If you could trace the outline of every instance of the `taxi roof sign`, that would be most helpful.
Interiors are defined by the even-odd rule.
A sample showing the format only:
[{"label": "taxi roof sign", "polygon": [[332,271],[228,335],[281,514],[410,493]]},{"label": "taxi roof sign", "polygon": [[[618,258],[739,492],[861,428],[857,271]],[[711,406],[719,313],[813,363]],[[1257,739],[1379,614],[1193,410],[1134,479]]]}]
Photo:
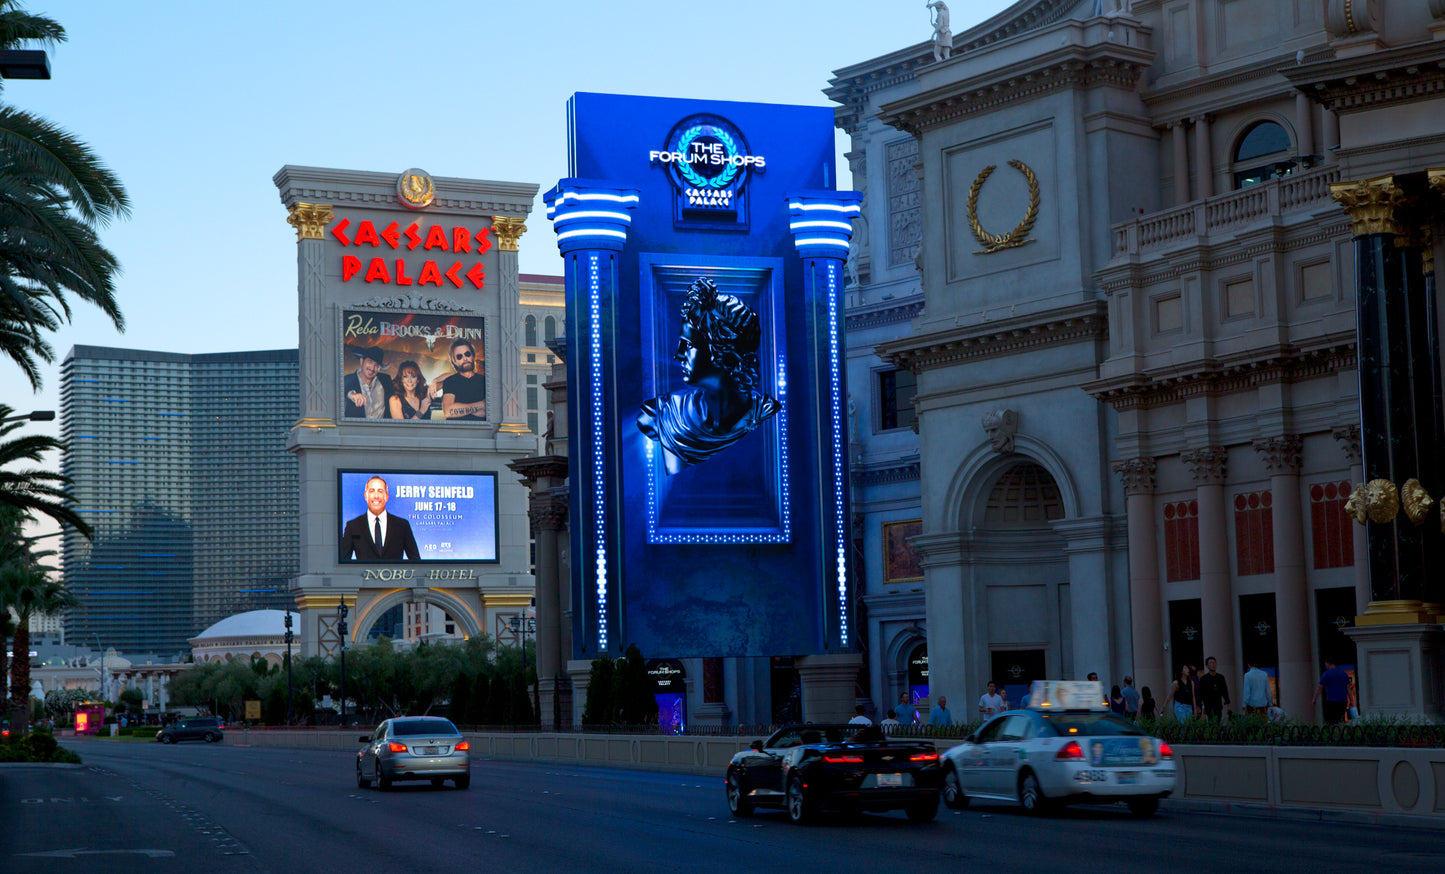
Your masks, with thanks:
[{"label": "taxi roof sign", "polygon": [[1036,680],[1031,683],[1029,699],[1029,709],[1039,711],[1064,711],[1068,710],[1109,711],[1109,703],[1104,694],[1102,683],[1095,681],[1044,681]]}]

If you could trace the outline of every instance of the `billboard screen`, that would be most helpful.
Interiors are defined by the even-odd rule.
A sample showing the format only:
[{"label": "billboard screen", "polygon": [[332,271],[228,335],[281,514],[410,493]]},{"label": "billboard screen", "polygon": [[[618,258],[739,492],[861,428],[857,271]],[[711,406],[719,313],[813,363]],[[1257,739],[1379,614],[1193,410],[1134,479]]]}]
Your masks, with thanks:
[{"label": "billboard screen", "polygon": [[343,381],[341,397],[344,418],[426,421],[479,422],[487,419],[486,380],[484,346],[484,318],[446,313],[408,313],[349,310],[342,311]]},{"label": "billboard screen", "polygon": [[497,474],[493,472],[391,471],[338,471],[339,561],[344,564],[376,564],[406,562],[497,562]]}]

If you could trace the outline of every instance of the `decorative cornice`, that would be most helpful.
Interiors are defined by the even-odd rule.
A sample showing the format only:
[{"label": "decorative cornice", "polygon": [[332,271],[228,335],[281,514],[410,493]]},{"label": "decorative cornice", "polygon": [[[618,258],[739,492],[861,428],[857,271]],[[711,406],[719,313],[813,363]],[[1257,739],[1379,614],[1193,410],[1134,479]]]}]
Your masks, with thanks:
[{"label": "decorative cornice", "polygon": [[473,312],[472,308],[450,299],[434,298],[422,295],[410,293],[383,297],[375,296],[357,304],[359,306],[385,309],[416,310],[436,312]]},{"label": "decorative cornice", "polygon": [[[1140,98],[1150,111],[1154,125],[1162,129],[1187,120],[1199,113],[1201,99],[1222,100],[1226,95],[1233,105],[1242,104],[1238,90],[1251,86],[1247,96],[1259,96],[1292,91],[1292,86],[1282,75],[1284,67],[1296,67],[1295,54],[1291,53],[1269,58],[1223,72],[1190,77],[1172,84],[1142,91]],[[1307,62],[1331,58],[1332,54],[1327,47],[1306,50]]]},{"label": "decorative cornice", "polygon": [[531,490],[542,478],[551,478],[559,481],[567,479],[569,470],[567,458],[563,456],[547,455],[519,459],[509,462],[507,466],[521,477],[523,486]]},{"label": "decorative cornice", "polygon": [[1263,385],[1298,382],[1355,368],[1357,361],[1357,347],[1352,333],[1325,338],[1327,345],[1304,349],[1292,346],[1280,346],[1256,350],[1246,355],[1224,360],[1203,359],[1180,366],[1150,372],[1136,371],[1120,376],[1086,383],[1081,387],[1089,394],[1121,411],[1154,408],[1182,402],[1190,397],[1219,396],[1253,389]]},{"label": "decorative cornice", "polygon": [[850,332],[895,324],[909,321],[918,315],[924,309],[924,297],[919,293],[906,298],[887,301],[880,305],[852,308],[845,313],[846,328]]},{"label": "decorative cornice", "polygon": [[1228,452],[1224,446],[1210,446],[1181,453],[1181,459],[1190,469],[1191,477],[1196,485],[1222,485],[1225,479]]},{"label": "decorative cornice", "polygon": [[859,488],[918,481],[921,475],[921,464],[916,458],[910,462],[881,465],[874,467],[854,467],[851,472],[854,486]]},{"label": "decorative cornice", "polygon": [[[348,191],[335,188],[295,188],[289,192],[292,196],[330,201],[334,204],[374,205],[384,208],[394,208],[398,205],[395,192]],[[501,200],[483,200],[436,197],[427,210],[428,215],[440,212],[467,212],[490,215],[506,210],[516,210],[516,202]]]},{"label": "decorative cornice", "polygon": [[1333,428],[1331,432],[1332,436],[1337,442],[1344,453],[1348,463],[1352,466],[1359,466],[1362,462],[1360,431],[1360,425],[1346,425]]},{"label": "decorative cornice", "polygon": [[1264,463],[1267,471],[1271,474],[1278,474],[1298,476],[1301,469],[1302,438],[1298,435],[1282,435],[1273,437],[1260,438],[1253,441],[1253,447]]},{"label": "decorative cornice", "polygon": [[1335,113],[1345,113],[1383,104],[1391,104],[1428,98],[1445,92],[1445,68],[1441,67],[1439,41],[1431,41],[1398,48],[1281,67],[1279,71],[1298,90]]},{"label": "decorative cornice", "polygon": [[1400,234],[1403,229],[1397,213],[1406,203],[1406,196],[1392,174],[1365,180],[1335,182],[1330,185],[1330,195],[1349,215],[1352,221],[1353,231],[1356,236],[1381,233]]},{"label": "decorative cornice", "polygon": [[526,232],[527,228],[522,218],[499,216],[493,216],[493,229],[497,237],[499,249],[503,251],[518,252],[518,240]]},{"label": "decorative cornice", "polygon": [[332,207],[328,204],[320,204],[299,202],[292,205],[288,211],[287,223],[296,228],[298,242],[305,240],[323,240],[326,225],[331,221],[333,214]]},{"label": "decorative cornice", "polygon": [[1152,494],[1156,485],[1157,461],[1151,457],[1140,457],[1113,462],[1112,470],[1121,477],[1126,496]]},{"label": "decorative cornice", "polygon": [[968,361],[1083,342],[1101,342],[1107,339],[1107,315],[1105,302],[1090,302],[1071,307],[902,338],[878,345],[874,350],[881,358],[915,373]]}]

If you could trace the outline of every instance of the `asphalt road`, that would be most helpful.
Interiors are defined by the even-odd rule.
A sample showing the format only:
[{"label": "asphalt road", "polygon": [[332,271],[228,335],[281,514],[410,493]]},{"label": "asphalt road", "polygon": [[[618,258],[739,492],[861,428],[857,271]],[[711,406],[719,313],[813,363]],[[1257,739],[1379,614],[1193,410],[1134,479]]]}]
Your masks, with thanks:
[{"label": "asphalt road", "polygon": [[727,812],[721,780],[612,769],[474,760],[469,791],[406,783],[389,792],[356,789],[351,753],[196,744],[171,745],[85,740],[68,743],[87,763],[80,769],[0,768],[0,870],[9,874],[134,871],[148,874],[317,871],[776,872],[981,871],[1309,871],[1439,871],[1442,831],[1293,821],[1165,810],[1150,820],[1135,820],[1122,808],[1074,808],[1037,820],[1004,806],[976,806],[958,814],[943,808],[936,823],[912,826],[900,813],[828,820],[815,827],[797,827],[775,812],[735,821]]}]

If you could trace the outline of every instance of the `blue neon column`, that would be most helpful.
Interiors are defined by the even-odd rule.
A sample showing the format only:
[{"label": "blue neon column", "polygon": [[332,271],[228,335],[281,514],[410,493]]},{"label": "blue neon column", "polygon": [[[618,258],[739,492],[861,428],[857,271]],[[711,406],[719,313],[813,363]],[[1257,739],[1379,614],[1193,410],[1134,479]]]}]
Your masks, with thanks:
[{"label": "blue neon column", "polygon": [[852,232],[851,219],[859,215],[861,196],[858,192],[818,190],[798,192],[788,197],[790,226],[798,253],[803,258],[808,297],[823,301],[826,309],[827,351],[827,438],[825,458],[831,477],[831,525],[827,526],[828,546],[833,558],[828,576],[836,592],[836,630],[839,649],[852,649],[849,590],[850,516],[844,403],[847,395],[843,356],[845,348],[844,326],[840,304],[843,273]]},{"label": "blue neon column", "polygon": [[611,491],[608,457],[607,387],[610,383],[611,357],[608,342],[611,336],[612,305],[617,291],[617,255],[625,245],[631,224],[631,212],[639,203],[638,192],[591,180],[567,178],[544,195],[548,219],[553,221],[559,248],[565,262],[568,353],[566,357],[569,389],[569,449],[574,471],[570,490],[573,572],[582,574],[582,591],[593,593],[592,605],[577,605],[582,617],[576,637],[583,655],[589,657],[609,652],[613,607],[610,580],[617,576],[608,563],[615,532],[608,526]]}]

